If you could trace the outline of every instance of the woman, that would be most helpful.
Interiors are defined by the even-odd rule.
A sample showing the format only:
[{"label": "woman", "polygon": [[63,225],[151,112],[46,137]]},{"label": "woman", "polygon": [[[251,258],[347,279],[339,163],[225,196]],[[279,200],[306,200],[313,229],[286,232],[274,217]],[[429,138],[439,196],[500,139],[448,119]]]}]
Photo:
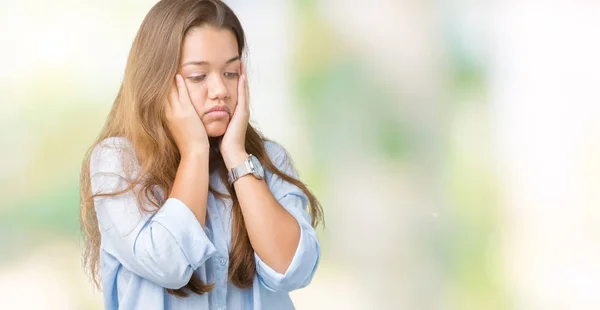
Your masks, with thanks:
[{"label": "woman", "polygon": [[282,147],[261,137],[249,123],[247,80],[242,58],[245,44],[244,33],[239,21],[230,8],[218,0],[162,0],[151,9],[142,24],[132,46],[122,85],[103,129],[85,158],[81,176],[81,219],[86,238],[84,261],[96,284],[104,290],[105,309],[294,309],[288,292],[309,285],[319,262],[320,248],[314,229],[321,219],[322,211],[317,199],[298,178],[291,161]]}]

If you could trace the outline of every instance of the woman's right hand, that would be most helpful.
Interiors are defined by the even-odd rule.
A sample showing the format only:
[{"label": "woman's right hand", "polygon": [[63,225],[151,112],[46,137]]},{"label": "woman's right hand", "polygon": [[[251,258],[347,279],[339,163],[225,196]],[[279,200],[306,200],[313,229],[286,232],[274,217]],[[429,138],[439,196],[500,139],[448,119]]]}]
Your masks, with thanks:
[{"label": "woman's right hand", "polygon": [[181,75],[176,74],[176,82],[169,95],[166,111],[167,124],[182,157],[189,155],[206,152],[208,154],[209,146],[208,136],[202,122],[192,103],[185,83]]}]

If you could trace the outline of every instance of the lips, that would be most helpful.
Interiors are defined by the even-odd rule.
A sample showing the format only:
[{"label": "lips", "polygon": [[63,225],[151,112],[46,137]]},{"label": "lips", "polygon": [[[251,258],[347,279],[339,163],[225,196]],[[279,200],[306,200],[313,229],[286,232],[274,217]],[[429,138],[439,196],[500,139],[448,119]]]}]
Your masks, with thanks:
[{"label": "lips", "polygon": [[219,105],[213,107],[207,111],[206,110],[205,114],[209,114],[215,112],[215,114],[221,114],[224,112],[230,115],[230,112],[228,107],[224,105]]}]

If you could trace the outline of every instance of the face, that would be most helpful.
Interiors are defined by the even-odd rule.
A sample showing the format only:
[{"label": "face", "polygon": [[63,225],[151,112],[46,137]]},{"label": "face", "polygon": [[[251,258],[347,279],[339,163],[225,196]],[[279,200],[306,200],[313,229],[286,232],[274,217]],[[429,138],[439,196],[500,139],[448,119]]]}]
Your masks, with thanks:
[{"label": "face", "polygon": [[192,28],[184,38],[181,61],[178,73],[184,78],[192,102],[207,131],[208,137],[218,137],[224,134],[235,109],[237,102],[238,79],[241,71],[241,61],[238,52],[238,46],[235,36],[231,30],[219,29],[208,26]]}]

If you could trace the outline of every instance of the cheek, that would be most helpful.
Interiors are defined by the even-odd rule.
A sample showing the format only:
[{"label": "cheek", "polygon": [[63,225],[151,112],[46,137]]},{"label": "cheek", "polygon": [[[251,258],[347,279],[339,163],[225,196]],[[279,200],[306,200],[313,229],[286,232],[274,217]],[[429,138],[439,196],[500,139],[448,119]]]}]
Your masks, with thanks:
[{"label": "cheek", "polygon": [[198,109],[202,110],[204,106],[206,99],[207,94],[206,87],[199,85],[189,85],[188,83],[188,91],[190,98],[191,101],[195,108]]},{"label": "cheek", "polygon": [[236,80],[229,82],[228,85],[227,85],[231,100],[231,104],[235,105],[236,103],[237,105],[238,95],[238,84],[237,80]]}]

